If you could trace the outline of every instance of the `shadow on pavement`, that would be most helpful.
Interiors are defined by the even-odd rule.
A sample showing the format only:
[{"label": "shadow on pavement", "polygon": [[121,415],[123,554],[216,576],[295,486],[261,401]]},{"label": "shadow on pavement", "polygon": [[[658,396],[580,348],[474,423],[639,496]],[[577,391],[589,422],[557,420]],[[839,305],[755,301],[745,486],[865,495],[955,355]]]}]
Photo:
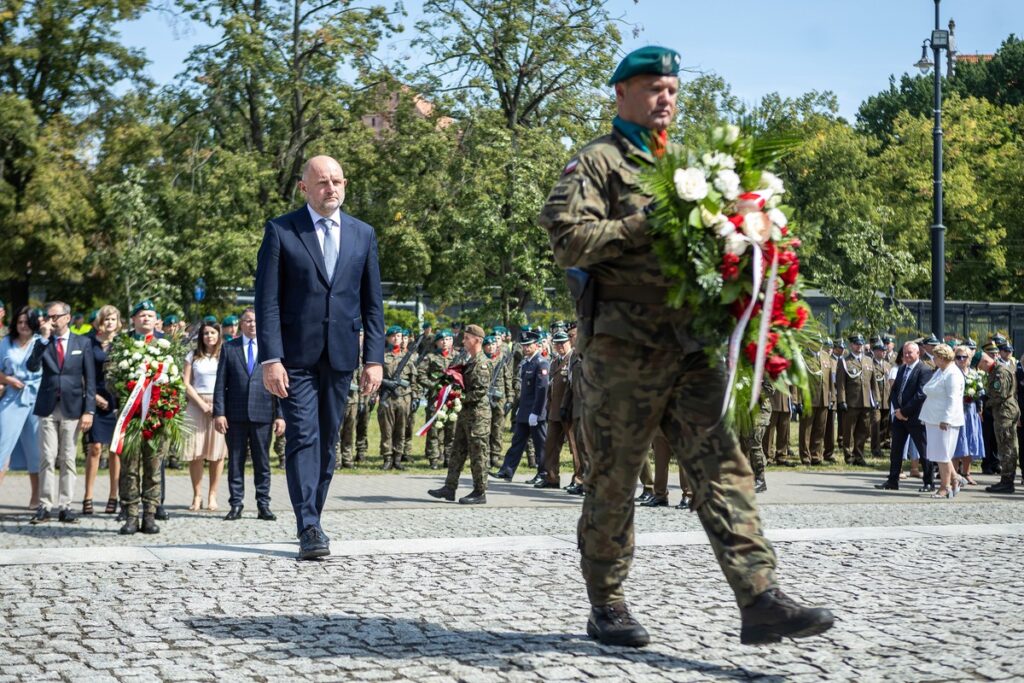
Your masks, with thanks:
[{"label": "shadow on pavement", "polygon": [[[277,615],[242,617],[198,617],[184,621],[189,628],[215,638],[271,642],[266,651],[275,653],[275,661],[282,654],[313,659],[346,656],[371,659],[387,658],[393,660],[446,656],[468,666],[500,668],[506,670],[512,667],[528,670],[560,665],[563,657],[608,657],[643,663],[663,671],[695,671],[709,676],[781,683],[785,677],[768,675],[741,667],[721,666],[651,650],[603,646],[577,633],[534,633],[518,631],[488,631],[476,629],[450,629],[429,621],[377,616],[336,615]],[[537,666],[515,655],[546,655],[536,658]]]}]

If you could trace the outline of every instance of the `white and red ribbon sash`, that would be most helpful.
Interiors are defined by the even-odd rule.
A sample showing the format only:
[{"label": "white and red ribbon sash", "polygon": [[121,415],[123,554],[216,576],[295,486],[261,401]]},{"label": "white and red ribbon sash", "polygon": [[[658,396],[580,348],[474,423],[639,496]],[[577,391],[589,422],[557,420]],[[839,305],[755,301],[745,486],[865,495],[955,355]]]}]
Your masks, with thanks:
[{"label": "white and red ribbon sash", "polygon": [[733,388],[738,369],[740,348],[748,325],[758,300],[758,296],[762,283],[762,263],[763,255],[760,246],[755,242],[747,238],[752,247],[752,293],[750,301],[741,316],[729,339],[727,360],[728,376],[725,394],[719,420],[725,417],[731,404]]},{"label": "white and red ribbon sash", "polygon": [[111,445],[111,450],[120,455],[123,449],[128,426],[132,418],[141,411],[140,421],[144,422],[148,415],[152,394],[152,386],[161,385],[167,383],[169,378],[164,371],[165,363],[159,363],[157,369],[150,374],[148,365],[142,368],[138,379],[124,407],[120,413],[114,431],[114,439]]},{"label": "white and red ribbon sash", "polygon": [[439,392],[434,404],[435,412],[425,424],[417,431],[416,436],[423,436],[429,431],[436,420],[442,409],[445,405],[450,394],[453,388],[452,384],[447,385]]},{"label": "white and red ribbon sash", "polygon": [[750,404],[749,408],[751,412],[757,404],[759,398],[766,359],[768,335],[774,310],[774,303],[776,290],[778,266],[778,250],[773,252],[773,258],[765,292],[765,298],[762,306],[760,326],[757,344],[757,350]]}]

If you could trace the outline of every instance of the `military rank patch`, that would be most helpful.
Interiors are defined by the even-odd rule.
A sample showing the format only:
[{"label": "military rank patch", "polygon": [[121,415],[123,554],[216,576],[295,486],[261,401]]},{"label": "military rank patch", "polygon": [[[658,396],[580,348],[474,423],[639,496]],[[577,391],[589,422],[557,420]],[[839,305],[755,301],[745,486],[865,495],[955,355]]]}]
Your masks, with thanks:
[{"label": "military rank patch", "polygon": [[577,159],[571,159],[563,169],[562,175],[566,175],[572,173],[577,167],[579,163]]},{"label": "military rank patch", "polygon": [[541,370],[541,374],[542,376],[546,376],[548,373],[548,369],[546,368],[542,368]]}]

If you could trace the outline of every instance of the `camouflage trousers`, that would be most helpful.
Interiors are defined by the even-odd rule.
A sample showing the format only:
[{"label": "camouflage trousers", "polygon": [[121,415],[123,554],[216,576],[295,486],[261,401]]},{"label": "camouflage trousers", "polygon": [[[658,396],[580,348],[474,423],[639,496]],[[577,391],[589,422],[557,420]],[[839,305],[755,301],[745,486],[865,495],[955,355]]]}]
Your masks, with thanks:
[{"label": "camouflage trousers", "polygon": [[726,380],[721,368],[711,368],[703,350],[682,356],[677,349],[661,349],[629,344],[607,335],[597,335],[589,340],[583,361],[584,439],[591,462],[585,482],[586,494],[578,527],[581,567],[592,606],[624,602],[623,584],[628,575],[634,551],[634,494],[639,470],[656,432],[660,428],[680,462],[693,489],[693,509],[698,513],[727,581],[741,606],[751,605],[759,594],[775,585],[776,555],[762,531],[754,493],[754,482],[750,466],[740,450],[733,429],[719,420]]},{"label": "camouflage trousers", "polygon": [[445,485],[453,490],[458,488],[459,478],[467,457],[469,458],[474,492],[484,493],[487,487],[487,475],[489,439],[491,419],[491,412],[488,406],[464,407],[454,428],[454,441],[449,460]]},{"label": "camouflage trousers", "polygon": [[406,398],[393,398],[378,405],[378,419],[380,430],[380,453],[386,465],[389,458],[395,457],[400,459],[403,454],[406,422],[409,418],[410,400]]},{"label": "camouflage trousers", "polygon": [[995,414],[993,427],[1000,464],[1001,477],[1010,479],[1014,479],[1018,457],[1018,445],[1016,429],[1016,424],[1019,418],[1019,412],[1016,417],[1012,415],[1003,415]]},{"label": "camouflage trousers", "polygon": [[126,448],[121,455],[121,466],[118,487],[121,504],[128,518],[138,517],[140,502],[145,513],[154,513],[161,500],[161,462],[160,449],[151,442],[142,441],[138,447]]},{"label": "camouflage trousers", "polygon": [[771,413],[770,402],[762,398],[762,404],[758,412],[753,415],[752,423],[746,432],[739,435],[742,452],[746,455],[756,481],[765,479],[766,458],[764,448],[765,435],[771,420]]},{"label": "camouflage trousers", "polygon": [[505,415],[503,411],[503,405],[499,403],[499,405],[491,409],[489,444],[489,458],[491,467],[500,467],[504,456],[503,440]]},{"label": "camouflage trousers", "polygon": [[411,410],[411,398],[410,401],[410,410],[407,415],[403,437],[403,441],[401,454],[403,461],[411,460],[412,442],[414,427],[414,423],[416,419],[416,415]]}]

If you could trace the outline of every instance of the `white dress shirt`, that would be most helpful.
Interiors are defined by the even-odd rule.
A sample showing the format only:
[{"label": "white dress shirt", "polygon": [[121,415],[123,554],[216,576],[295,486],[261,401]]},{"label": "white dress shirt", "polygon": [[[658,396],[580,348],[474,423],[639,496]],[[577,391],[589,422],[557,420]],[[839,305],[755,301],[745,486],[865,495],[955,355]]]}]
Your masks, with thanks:
[{"label": "white dress shirt", "polygon": [[307,203],[307,208],[314,225],[317,238],[322,253],[324,252],[325,232],[321,221],[326,218],[330,223],[330,232],[335,244],[339,247],[338,251],[340,255],[340,208],[336,210],[331,216],[322,216],[318,213]]}]

